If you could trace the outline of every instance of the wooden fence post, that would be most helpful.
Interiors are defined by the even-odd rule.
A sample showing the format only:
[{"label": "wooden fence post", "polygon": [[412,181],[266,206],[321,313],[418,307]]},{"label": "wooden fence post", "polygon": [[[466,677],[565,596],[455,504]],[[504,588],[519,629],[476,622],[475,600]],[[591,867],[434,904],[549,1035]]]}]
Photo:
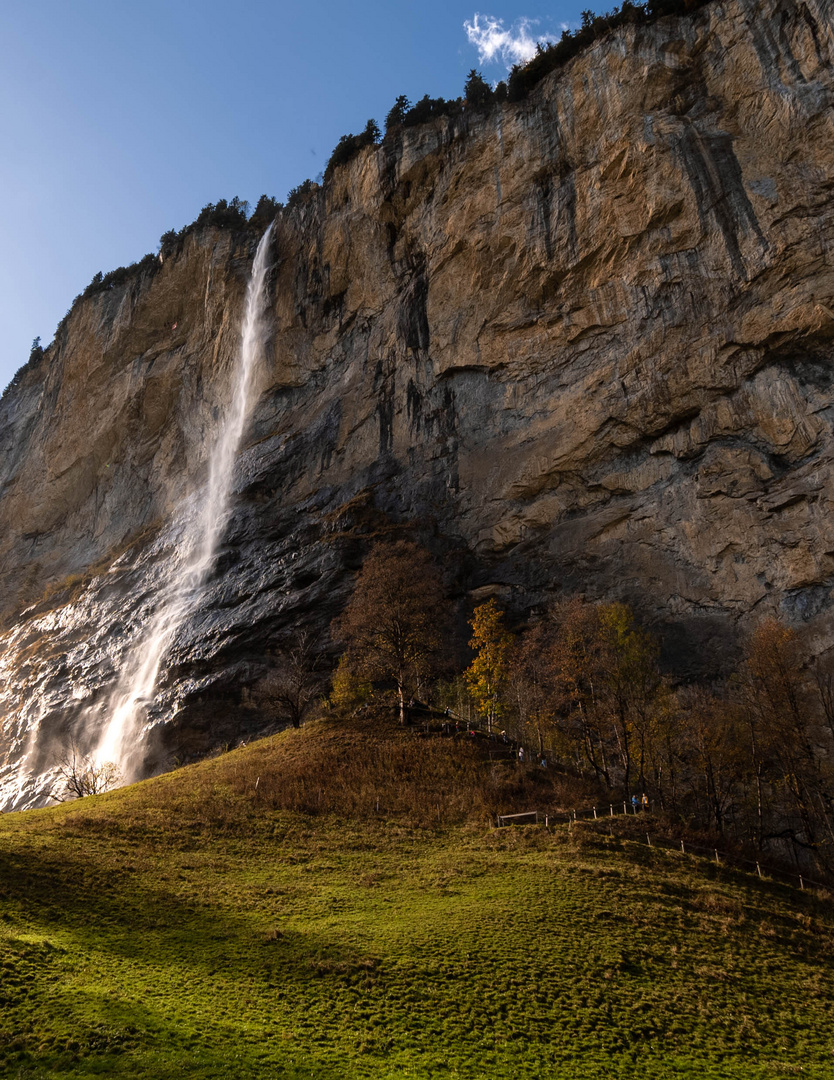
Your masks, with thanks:
[{"label": "wooden fence post", "polygon": [[716,864],[720,866],[720,864],[718,850],[714,848]]},{"label": "wooden fence post", "polygon": [[681,851],[684,855],[685,853],[685,851],[684,842],[682,838],[680,842],[681,844]]},{"label": "wooden fence post", "polygon": [[758,876],[760,878],[762,878],[762,873],[760,865],[758,861],[757,860],[756,864]]}]

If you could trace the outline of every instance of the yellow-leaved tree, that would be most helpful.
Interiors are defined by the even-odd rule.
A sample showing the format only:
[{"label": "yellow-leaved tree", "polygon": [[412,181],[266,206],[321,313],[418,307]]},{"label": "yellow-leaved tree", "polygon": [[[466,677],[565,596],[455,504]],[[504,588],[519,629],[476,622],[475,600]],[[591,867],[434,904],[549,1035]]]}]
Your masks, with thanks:
[{"label": "yellow-leaved tree", "polygon": [[493,598],[476,607],[470,624],[473,630],[473,636],[469,643],[478,653],[465,674],[466,682],[479,714],[486,719],[490,733],[494,724],[503,715],[504,705],[502,696],[509,677],[511,656],[514,644],[514,638],[503,625],[504,614]]}]

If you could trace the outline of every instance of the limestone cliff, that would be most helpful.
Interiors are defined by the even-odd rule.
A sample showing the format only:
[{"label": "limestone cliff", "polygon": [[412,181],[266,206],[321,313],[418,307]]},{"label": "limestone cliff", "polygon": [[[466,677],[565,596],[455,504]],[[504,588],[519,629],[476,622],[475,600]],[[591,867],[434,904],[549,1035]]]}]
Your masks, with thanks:
[{"label": "limestone cliff", "polygon": [[[312,619],[325,627],[346,594],[366,536],[409,523],[445,560],[458,593],[496,591],[519,611],[571,590],[626,599],[673,644],[679,670],[713,663],[733,625],[772,610],[805,625],[816,650],[834,643],[834,434],[834,3],[830,0],[727,0],[692,16],[616,31],[544,81],[526,102],[406,130],[357,157],[305,206],[280,214],[275,229],[270,357],[246,447],[239,457],[234,517],[204,602],[172,650],[149,718],[163,724],[165,749],[195,753],[246,728],[239,688],[259,675],[265,650],[283,628]],[[253,239],[210,229],[195,233],[157,271],[78,304],[47,356],[0,405],[0,601],[3,618],[1,783],[9,806],[34,802],[57,741],[100,702],[154,605],[161,570],[199,489],[210,431],[227,398]],[[31,748],[32,779],[20,786],[14,775],[22,753]]]}]

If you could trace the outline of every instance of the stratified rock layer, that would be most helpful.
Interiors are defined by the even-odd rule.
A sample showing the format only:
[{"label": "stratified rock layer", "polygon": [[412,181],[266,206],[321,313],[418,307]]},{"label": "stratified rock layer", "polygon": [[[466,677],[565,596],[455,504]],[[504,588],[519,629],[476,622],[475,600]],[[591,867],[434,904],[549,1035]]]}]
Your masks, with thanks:
[{"label": "stratified rock layer", "polygon": [[[738,623],[772,611],[807,626],[818,651],[834,642],[834,521],[831,511],[834,404],[834,147],[832,2],[736,1],[704,8],[696,17],[615,32],[545,81],[526,102],[406,130],[339,169],[322,193],[277,220],[270,359],[248,445],[240,457],[235,515],[203,604],[173,649],[149,718],[163,722],[166,750],[195,754],[246,729],[239,689],[261,673],[265,649],[284,628],[308,621],[324,627],[343,601],[366,539],[409,525],[441,555],[458,594],[496,592],[520,610],[568,591],[626,599],[671,642],[669,662],[682,671],[713,667]],[[29,805],[67,732],[92,727],[121,662],[152,612],[181,523],[193,507],[235,359],[252,240],[208,229],[192,235],[158,272],[79,304],[47,357],[0,406],[0,595],[6,628],[2,662],[6,804]],[[14,770],[27,747],[32,778],[22,785]]]}]

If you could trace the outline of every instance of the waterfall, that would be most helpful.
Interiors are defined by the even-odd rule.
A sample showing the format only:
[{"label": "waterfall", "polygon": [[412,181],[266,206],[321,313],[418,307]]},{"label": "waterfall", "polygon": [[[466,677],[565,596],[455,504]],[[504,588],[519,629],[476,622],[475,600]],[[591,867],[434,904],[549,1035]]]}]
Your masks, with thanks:
[{"label": "waterfall", "polygon": [[200,509],[186,527],[165,592],[147,630],[133,650],[108,703],[109,718],[94,755],[99,762],[114,762],[119,766],[124,783],[136,779],[142,763],[141,735],[146,722],[145,705],[153,698],[161,664],[180,628],[193,610],[201,595],[230,515],[230,502],[236,454],[256,396],[253,375],[265,341],[266,283],[271,224],[259,243],[247,289],[238,363],[235,370],[232,398],[219,433],[210,453],[207,489],[200,494]]}]

